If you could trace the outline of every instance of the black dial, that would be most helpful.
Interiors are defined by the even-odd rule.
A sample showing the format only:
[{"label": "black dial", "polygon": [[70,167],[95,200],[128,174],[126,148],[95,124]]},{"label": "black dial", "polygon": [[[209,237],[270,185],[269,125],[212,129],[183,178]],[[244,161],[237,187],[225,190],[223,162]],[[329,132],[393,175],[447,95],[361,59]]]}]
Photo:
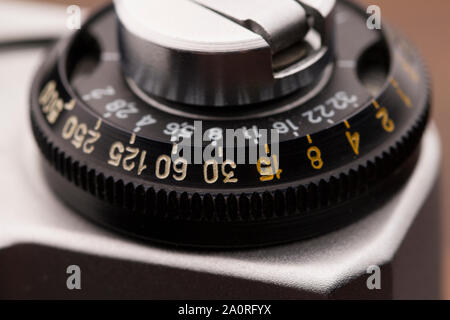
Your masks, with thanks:
[{"label": "black dial", "polygon": [[[380,30],[368,30],[364,11],[345,1],[339,1],[334,12],[334,58],[318,72],[314,79],[292,93],[261,102],[213,107],[185,103],[150,94],[124,73],[120,47],[124,44],[117,35],[118,20],[112,5],[97,14],[75,35],[56,46],[38,73],[31,92],[31,119],[37,142],[46,159],[45,172],[56,193],[86,217],[131,235],[159,242],[196,247],[241,247],[273,244],[315,236],[345,225],[365,215],[388,199],[405,181],[413,169],[429,111],[429,84],[424,66],[414,48],[398,34],[385,26]],[[181,142],[192,141],[201,141],[188,151]],[[211,154],[211,159],[204,160],[204,153]],[[236,136],[226,135],[231,128]],[[184,91],[179,82],[177,90]]]}]

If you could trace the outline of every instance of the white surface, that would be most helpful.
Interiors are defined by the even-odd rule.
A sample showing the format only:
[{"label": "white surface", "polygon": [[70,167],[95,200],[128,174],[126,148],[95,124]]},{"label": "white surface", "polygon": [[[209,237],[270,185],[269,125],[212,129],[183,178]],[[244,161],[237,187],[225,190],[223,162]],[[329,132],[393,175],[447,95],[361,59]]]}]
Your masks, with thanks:
[{"label": "white surface", "polygon": [[119,18],[129,32],[158,45],[170,48],[197,51],[232,51],[244,48],[249,50],[251,49],[267,47],[268,45],[262,37],[226,18],[189,0],[151,0],[147,1],[135,0],[114,0],[115,6]]},{"label": "white surface", "polygon": [[44,4],[30,1],[10,0],[0,0],[0,42],[4,42],[26,40],[45,38],[58,38],[71,32],[67,27],[67,21],[70,15],[66,12],[69,5]]}]

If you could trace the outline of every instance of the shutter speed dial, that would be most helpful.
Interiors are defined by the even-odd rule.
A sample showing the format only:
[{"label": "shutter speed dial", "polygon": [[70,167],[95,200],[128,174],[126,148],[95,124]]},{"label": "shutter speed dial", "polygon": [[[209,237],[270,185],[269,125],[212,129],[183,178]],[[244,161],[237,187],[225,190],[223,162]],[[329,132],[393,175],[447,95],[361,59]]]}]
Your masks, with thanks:
[{"label": "shutter speed dial", "polygon": [[243,106],[279,98],[309,85],[322,76],[325,69],[334,60],[334,33],[333,24],[335,0],[310,1],[280,0],[229,0],[225,1],[209,0],[171,0],[161,1],[115,0],[115,6],[119,19],[119,35],[124,73],[139,93],[182,103],[210,107]]},{"label": "shutter speed dial", "polygon": [[[31,92],[31,120],[34,134],[44,157],[43,168],[51,187],[65,202],[87,218],[124,233],[147,240],[182,246],[217,248],[263,246],[312,237],[346,225],[368,214],[381,205],[401,187],[414,168],[422,135],[428,119],[430,90],[424,66],[415,49],[396,32],[384,26],[382,30],[367,30],[365,11],[346,1],[271,1],[265,6],[252,7],[254,1],[222,1],[134,1],[126,0],[105,8],[91,18],[81,30],[55,47],[37,74]],[[202,142],[192,147],[191,155],[179,152],[183,140],[198,136]],[[262,130],[277,132],[278,142],[262,139]],[[227,129],[233,129],[241,143],[228,144]],[[214,159],[201,158],[204,151],[217,150]],[[249,159],[255,148],[259,151],[254,162]],[[284,18],[272,20],[273,12]],[[200,162],[194,158],[200,150]]]}]

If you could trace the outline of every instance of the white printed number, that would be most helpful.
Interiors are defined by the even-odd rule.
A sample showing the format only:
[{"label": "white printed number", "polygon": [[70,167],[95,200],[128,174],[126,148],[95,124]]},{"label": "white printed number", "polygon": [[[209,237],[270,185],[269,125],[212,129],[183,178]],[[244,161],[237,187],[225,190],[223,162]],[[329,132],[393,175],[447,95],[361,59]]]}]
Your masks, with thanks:
[{"label": "white printed number", "polygon": [[311,124],[319,124],[328,119],[328,122],[334,123],[331,119],[335,116],[337,111],[345,110],[351,106],[358,108],[357,100],[358,102],[357,96],[349,94],[345,92],[338,92],[331,98],[327,100],[324,104],[317,106],[311,110],[303,113],[302,116],[306,118]]},{"label": "white printed number", "polygon": [[107,86],[109,87],[95,89],[83,96],[83,100],[85,101],[94,100],[99,100],[103,98],[103,97],[112,96],[116,94],[115,89],[111,86]]},{"label": "white printed number", "polygon": [[194,131],[194,126],[187,123],[181,123],[183,124],[175,123],[168,123],[164,132],[164,134],[167,135],[171,136],[171,140],[172,142],[176,142],[180,140],[180,138],[191,138],[192,135]]},{"label": "white printed number", "polygon": [[126,101],[121,99],[118,99],[106,105],[106,111],[107,111],[103,116],[106,118],[110,118],[108,117],[114,116],[119,119],[126,119],[132,114],[136,114],[140,111],[136,108],[135,103]]}]

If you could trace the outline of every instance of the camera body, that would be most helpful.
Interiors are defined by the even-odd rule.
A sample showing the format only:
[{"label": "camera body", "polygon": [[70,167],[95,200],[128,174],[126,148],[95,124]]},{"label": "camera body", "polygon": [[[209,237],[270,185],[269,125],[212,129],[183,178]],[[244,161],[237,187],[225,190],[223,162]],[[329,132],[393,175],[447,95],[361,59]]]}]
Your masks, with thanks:
[{"label": "camera body", "polygon": [[[92,224],[78,215],[55,196],[51,189],[63,189],[69,195],[78,191],[64,185],[64,177],[51,174],[53,168],[41,158],[34,142],[28,119],[29,91],[36,68],[48,55],[40,49],[0,52],[0,69],[11,70],[11,76],[0,78],[1,96],[6,106],[0,119],[4,133],[0,138],[2,150],[0,171],[3,178],[0,223],[1,298],[88,298],[217,299],[376,299],[438,298],[440,293],[439,173],[441,153],[439,136],[433,123],[428,125],[418,151],[417,161],[406,183],[382,204],[354,223],[335,231],[314,238],[273,246],[250,249],[192,249],[156,244],[130,239]],[[75,274],[79,277],[75,286],[71,282]],[[354,211],[361,210],[355,206]]]},{"label": "camera body", "polygon": [[[27,87],[18,87],[17,83],[31,82],[34,70],[44,56],[43,51],[29,50],[20,54],[2,53],[1,63],[16,70],[14,81],[2,79],[3,101],[16,108],[7,108],[7,114],[1,118],[3,128],[9,130],[1,136],[2,154],[2,175],[7,183],[2,186],[0,257],[2,268],[0,297],[5,298],[78,298],[221,299],[379,299],[438,298],[440,294],[439,172],[440,160],[440,143],[437,131],[433,123],[429,126],[422,145],[419,160],[413,174],[404,187],[376,212],[345,228],[317,238],[296,243],[250,250],[196,251],[150,245],[123,237],[92,224],[76,214],[54,196],[44,178],[44,169],[33,140],[27,119]],[[81,271],[81,290],[67,288],[67,280],[71,274],[66,272],[71,265],[79,266]],[[379,289],[375,286],[381,280]]]}]

